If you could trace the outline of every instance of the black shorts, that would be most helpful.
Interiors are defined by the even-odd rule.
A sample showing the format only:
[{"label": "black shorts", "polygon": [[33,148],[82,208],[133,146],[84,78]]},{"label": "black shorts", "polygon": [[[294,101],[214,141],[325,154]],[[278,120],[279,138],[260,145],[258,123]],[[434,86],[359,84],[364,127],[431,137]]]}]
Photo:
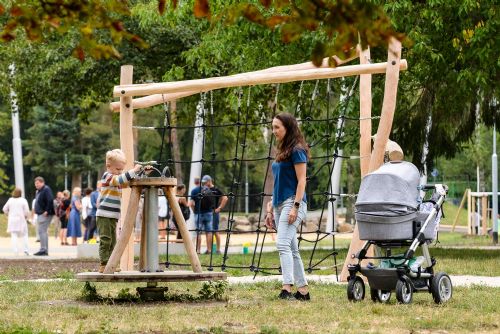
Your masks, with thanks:
[{"label": "black shorts", "polygon": [[66,217],[60,217],[61,227],[61,229],[67,229],[68,223],[68,219],[67,221]]}]

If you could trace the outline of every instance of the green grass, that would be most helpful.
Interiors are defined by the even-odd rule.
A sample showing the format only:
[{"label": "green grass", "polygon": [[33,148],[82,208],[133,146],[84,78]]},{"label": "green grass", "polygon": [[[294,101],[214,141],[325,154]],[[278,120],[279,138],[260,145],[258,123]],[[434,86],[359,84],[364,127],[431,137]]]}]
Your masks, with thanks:
[{"label": "green grass", "polygon": [[492,240],[490,236],[486,236],[468,235],[462,233],[454,232],[440,232],[439,235],[437,247],[465,247],[488,246],[492,246]]},{"label": "green grass", "polygon": [[[425,293],[415,295],[411,305],[396,305],[394,295],[389,305],[375,304],[368,300],[358,303],[347,302],[345,285],[311,284],[312,302],[280,301],[276,297],[280,289],[278,283],[263,283],[230,286],[226,292],[227,302],[208,301],[192,303],[169,302],[165,303],[114,304],[87,303],[78,300],[84,283],[63,281],[48,283],[0,283],[0,312],[0,333],[55,333],[167,333],[171,332],[182,333],[344,333],[348,332],[393,333],[438,332],[442,333],[499,332],[498,301],[500,297],[500,289],[480,287],[456,288],[452,300],[447,304],[439,306],[434,304],[430,295]],[[145,284],[112,284],[102,283],[97,285],[98,293],[116,296],[126,288],[133,292],[137,286]],[[193,293],[201,288],[201,283],[173,283],[168,285],[172,293]]]},{"label": "green grass", "polygon": [[[430,250],[431,256],[435,257],[437,261],[436,271],[444,271],[451,275],[500,276],[500,266],[498,266],[498,260],[500,257],[500,250],[460,249],[436,248],[431,246]],[[248,267],[252,262],[252,254],[247,255],[239,254],[237,255],[231,255],[226,264],[234,266],[243,266]],[[260,267],[274,267],[279,266],[279,258],[277,252],[263,253],[261,258]],[[314,270],[313,274],[327,275],[334,274],[333,263],[333,258],[329,258],[319,266],[324,270]],[[251,275],[252,273],[248,268],[240,269],[227,268],[226,271],[231,276],[242,276]],[[171,263],[189,263],[187,256],[171,255],[169,259]],[[313,258],[313,264],[329,254],[329,250],[317,250]],[[300,251],[306,270],[312,251]],[[337,263],[342,263],[345,259],[347,251],[346,249],[338,249]],[[208,255],[200,255],[200,261],[204,264],[209,264],[210,259]],[[221,264],[222,260],[221,256],[214,256],[212,264],[217,265]],[[160,259],[163,263],[166,259],[163,255]],[[180,269],[180,267],[174,266],[171,268]],[[416,254],[420,254],[420,248]],[[396,250],[393,254],[397,254]],[[213,270],[220,270],[216,268]]]},{"label": "green grass", "polygon": [[458,219],[456,225],[459,226],[467,226],[467,211],[465,206],[459,211],[459,207],[455,205],[449,201],[446,201],[443,205],[443,209],[445,216],[441,221],[441,224],[448,225],[453,225],[454,220],[457,214],[458,211],[459,213]]}]

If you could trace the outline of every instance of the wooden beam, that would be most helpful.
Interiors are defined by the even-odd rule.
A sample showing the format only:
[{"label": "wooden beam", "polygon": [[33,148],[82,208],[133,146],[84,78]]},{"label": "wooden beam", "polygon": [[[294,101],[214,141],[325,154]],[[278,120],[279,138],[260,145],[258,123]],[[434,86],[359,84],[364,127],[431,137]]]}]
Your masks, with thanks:
[{"label": "wooden beam", "polygon": [[487,211],[488,203],[488,197],[486,196],[482,196],[481,199],[481,203],[482,219],[481,223],[482,227],[482,236],[487,235],[488,215]]},{"label": "wooden beam", "polygon": [[[401,43],[393,37],[389,43],[388,60],[386,68],[386,77],[384,95],[381,117],[378,128],[373,153],[372,151],[368,172],[372,172],[382,165],[386,146],[392,126],[392,123],[396,105],[397,90],[399,78],[399,72],[401,68]],[[352,240],[346,257],[340,277],[343,281],[347,280],[348,274],[347,265],[356,261],[353,257],[363,246],[364,242],[359,239],[358,224],[354,229]],[[362,67],[367,65],[358,65]]]},{"label": "wooden beam", "polygon": [[[360,77],[360,86],[359,84],[360,93],[360,159],[361,177],[363,177],[368,173],[371,154],[371,135],[372,130],[371,113],[372,104],[371,83],[371,74],[362,74]],[[370,61],[370,50],[369,48],[360,52],[360,64],[368,64]]]},{"label": "wooden beam", "polygon": [[172,211],[177,223],[178,229],[182,237],[186,251],[189,257],[192,268],[195,273],[201,273],[202,271],[201,263],[200,262],[193,243],[182,213],[181,209],[177,200],[175,192],[175,187],[171,186],[167,186],[163,188],[163,190],[167,197],[168,203]]},{"label": "wooden beam", "polygon": [[[117,242],[114,248],[106,266],[103,274],[112,274],[115,270],[120,260],[127,250],[127,246],[129,246],[129,241],[133,235],[133,231],[137,214],[142,187],[134,187],[131,192],[126,215],[122,215],[123,222],[121,231]],[[132,244],[132,252],[133,250],[133,242]],[[129,271],[133,269],[133,264],[132,267]],[[133,255],[132,258],[133,261]]]},{"label": "wooden beam", "polygon": [[[344,66],[333,68],[320,68],[304,70],[300,70],[292,72],[280,72],[248,74],[244,74],[232,76],[162,83],[127,85],[114,86],[113,97],[134,96],[141,96],[155,94],[163,94],[190,91],[195,91],[199,92],[231,87],[248,86],[264,84],[281,83],[305,80],[323,79],[341,77],[365,74],[385,73],[387,68],[393,68],[394,65],[386,65],[389,63],[384,62],[382,63]],[[398,71],[407,69],[407,64],[405,60],[401,60],[398,64]]]},{"label": "wooden beam", "polygon": [[[125,153],[126,161],[125,170],[129,170],[133,168],[134,158],[133,120],[133,116],[132,97],[120,97],[120,140],[121,150]],[[133,270],[134,252],[134,245],[133,234],[128,237],[130,239],[123,253],[120,264],[121,270]],[[120,85],[125,85],[133,83],[133,66],[129,65],[121,66]],[[121,225],[123,230],[125,214],[128,210],[129,200],[131,192],[130,188],[125,188],[122,190],[121,213]]]},{"label": "wooden beam", "polygon": [[383,164],[385,150],[391,130],[396,106],[397,92],[400,68],[401,48],[401,42],[392,37],[389,45],[388,56],[388,64],[390,64],[387,68],[385,85],[383,102],[381,116],[374,145],[374,147],[370,161],[369,172],[375,171],[377,169]]},{"label": "wooden beam", "polygon": [[471,189],[467,189],[467,218],[468,234],[474,234],[473,232],[472,223],[472,219],[471,215],[473,211],[473,203],[471,193]]},{"label": "wooden beam", "polygon": [[[184,91],[186,92],[181,92],[169,94],[155,94],[135,99],[132,102],[133,109],[141,109],[172,101],[199,93],[199,91]],[[311,62],[307,62],[299,64],[272,67],[267,69],[261,70],[240,74],[232,75],[231,77],[243,76],[245,75],[258,73],[287,72],[301,70],[321,68],[330,68],[330,66],[328,58],[324,58],[322,64],[317,67]],[[340,66],[349,62],[357,58],[357,55],[347,59],[342,60],[336,56],[332,56],[335,66]],[[115,112],[120,112],[120,102],[112,102],[110,105],[110,109]]]}]

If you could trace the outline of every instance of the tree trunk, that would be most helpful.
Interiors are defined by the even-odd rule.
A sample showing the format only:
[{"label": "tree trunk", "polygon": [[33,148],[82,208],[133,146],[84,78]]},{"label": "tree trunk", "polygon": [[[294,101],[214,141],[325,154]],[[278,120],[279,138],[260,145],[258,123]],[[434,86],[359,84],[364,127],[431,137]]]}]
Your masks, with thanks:
[{"label": "tree trunk", "polygon": [[82,181],[82,177],[81,172],[73,172],[72,174],[71,185],[71,189],[68,190],[72,191],[75,187],[80,187],[81,189]]},{"label": "tree trunk", "polygon": [[[347,193],[350,194],[354,193],[354,167],[351,161],[352,160],[348,160],[346,166],[347,164]],[[354,199],[350,197],[346,197],[345,201],[346,205],[346,223],[353,223],[354,213]]]},{"label": "tree trunk", "polygon": [[[171,136],[173,152],[172,151],[174,161],[180,161],[181,159],[180,148],[178,140],[177,133],[175,126],[177,125],[176,100],[171,101],[171,124],[173,127],[171,131]],[[182,164],[178,163],[174,164],[175,176],[178,180],[178,184],[182,182],[183,178]]]}]

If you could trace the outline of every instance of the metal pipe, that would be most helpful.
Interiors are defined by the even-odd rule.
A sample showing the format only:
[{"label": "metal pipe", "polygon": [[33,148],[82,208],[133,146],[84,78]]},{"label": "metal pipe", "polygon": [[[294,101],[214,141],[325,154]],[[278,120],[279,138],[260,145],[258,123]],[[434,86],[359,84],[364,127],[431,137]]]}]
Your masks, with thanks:
[{"label": "metal pipe", "polygon": [[144,201],[145,209],[144,213],[145,215],[145,224],[147,237],[146,246],[146,264],[145,268],[147,272],[157,272],[159,268],[158,247],[158,189],[154,187],[146,188],[145,195],[145,203]]}]

